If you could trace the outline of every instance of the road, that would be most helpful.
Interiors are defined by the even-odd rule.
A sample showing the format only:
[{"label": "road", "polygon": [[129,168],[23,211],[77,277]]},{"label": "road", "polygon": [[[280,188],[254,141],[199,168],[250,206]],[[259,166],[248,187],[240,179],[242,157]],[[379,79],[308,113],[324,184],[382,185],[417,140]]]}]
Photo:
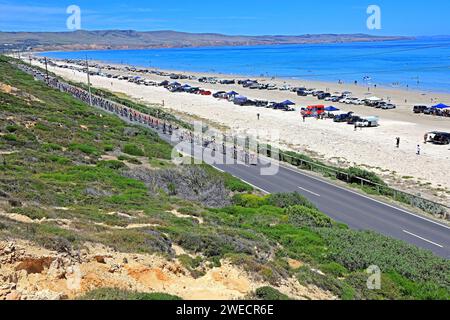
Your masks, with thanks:
[{"label": "road", "polygon": [[[178,143],[177,147],[182,153],[190,154],[198,159],[202,159],[222,171],[227,172],[259,189],[265,193],[290,192],[296,191],[305,196],[322,211],[334,220],[347,224],[350,228],[358,230],[372,230],[391,237],[402,240],[422,248],[430,250],[439,256],[450,259],[450,227],[433,219],[427,218],[391,204],[385,203],[353,190],[336,185],[323,179],[279,163],[278,173],[268,176],[261,175],[261,168],[269,167],[269,159],[260,159],[257,165],[248,165],[241,161],[235,161],[231,158],[232,150],[228,150],[225,157],[219,152],[214,156],[211,150],[198,147],[192,152],[190,142]],[[169,136],[159,132],[160,137],[170,143],[174,144]],[[210,161],[215,158],[216,162]],[[272,164],[278,162],[273,160]]]}]

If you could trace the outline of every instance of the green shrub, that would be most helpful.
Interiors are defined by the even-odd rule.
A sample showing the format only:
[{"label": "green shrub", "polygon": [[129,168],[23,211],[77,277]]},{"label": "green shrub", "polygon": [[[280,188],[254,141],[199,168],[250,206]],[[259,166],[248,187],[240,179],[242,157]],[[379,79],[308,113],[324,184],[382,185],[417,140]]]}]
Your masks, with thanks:
[{"label": "green shrub", "polygon": [[135,156],[144,156],[145,154],[143,150],[141,148],[134,144],[126,144],[123,148],[123,152],[130,155]]},{"label": "green shrub", "polygon": [[266,204],[266,198],[251,194],[237,194],[233,196],[233,203],[238,206],[249,208],[258,208]]},{"label": "green shrub", "polygon": [[361,182],[357,179],[354,178],[357,177],[365,179],[378,184],[385,185],[384,181],[374,173],[360,168],[354,167],[349,168],[345,171],[350,175],[350,183],[357,183]]},{"label": "green shrub", "polygon": [[297,192],[292,192],[294,193],[277,193],[269,195],[267,199],[267,203],[270,205],[282,208],[285,208],[298,205],[303,206],[310,208],[316,208],[314,204],[311,203],[308,199]]},{"label": "green shrub", "polygon": [[18,140],[17,136],[14,134],[5,134],[3,137],[6,141],[17,142]]},{"label": "green shrub", "polygon": [[329,263],[323,264],[320,266],[320,270],[325,273],[333,275],[337,277],[341,277],[345,276],[348,272],[348,270],[343,266],[335,262],[331,262]]},{"label": "green shrub", "polygon": [[88,155],[94,155],[99,153],[97,148],[91,145],[85,144],[72,144],[69,146],[69,150],[73,151],[77,150],[82,152]]},{"label": "green shrub", "polygon": [[224,180],[225,186],[226,188],[233,192],[250,192],[254,190],[252,186],[251,186],[239,179],[238,179],[231,175],[227,174],[224,175]]},{"label": "green shrub", "polygon": [[50,155],[49,158],[50,161],[58,163],[58,164],[65,165],[71,162],[71,160],[67,159],[67,158],[55,155]]},{"label": "green shrub", "polygon": [[110,152],[114,150],[114,146],[111,144],[105,144],[103,148],[105,152]]},{"label": "green shrub", "polygon": [[97,164],[97,166],[111,169],[116,170],[120,169],[125,167],[125,165],[122,161],[114,160],[108,160],[106,161],[99,161]]},{"label": "green shrub", "polygon": [[78,298],[78,300],[182,300],[181,298],[176,296],[163,293],[142,293],[134,291],[128,291],[120,289],[112,288],[102,288],[93,290]]},{"label": "green shrub", "polygon": [[43,149],[47,151],[58,151],[62,150],[62,147],[60,145],[53,143],[46,143],[42,145]]},{"label": "green shrub", "polygon": [[16,125],[7,125],[6,128],[7,131],[11,133],[13,133],[17,131],[17,129],[18,131],[20,127]]},{"label": "green shrub", "polygon": [[449,287],[450,261],[436,256],[431,252],[419,248],[399,240],[392,239],[374,232],[364,231],[357,231],[349,229],[322,228],[317,230],[323,239],[327,242],[329,250],[329,259],[341,264],[351,271],[364,270],[372,265],[376,265],[384,272],[395,272],[413,281],[433,282],[442,287]]},{"label": "green shrub", "polygon": [[328,228],[333,226],[333,220],[321,212],[316,209],[308,208],[310,207],[301,206],[295,205],[297,206],[288,207],[285,211],[289,218],[289,222],[294,225],[300,227],[311,227]]},{"label": "green shrub", "polygon": [[266,287],[261,287],[257,289],[256,288],[255,295],[257,299],[268,301],[286,300],[290,300],[290,298],[286,295],[280,292],[274,288],[269,286],[264,286]]}]

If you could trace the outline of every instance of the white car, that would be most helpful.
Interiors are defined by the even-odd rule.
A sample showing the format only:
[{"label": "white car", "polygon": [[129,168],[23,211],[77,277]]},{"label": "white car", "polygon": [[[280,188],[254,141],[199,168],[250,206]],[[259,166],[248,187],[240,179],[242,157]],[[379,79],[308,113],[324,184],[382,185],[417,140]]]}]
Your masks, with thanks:
[{"label": "white car", "polygon": [[355,100],[352,102],[354,105],[363,105],[364,103],[364,101],[359,99]]},{"label": "white car", "polygon": [[392,109],[396,109],[396,106],[392,104],[385,104],[387,105],[383,105],[381,108],[385,110]]},{"label": "white car", "polygon": [[347,104],[354,104],[355,101],[359,99],[357,98],[346,98],[348,99],[344,102]]}]

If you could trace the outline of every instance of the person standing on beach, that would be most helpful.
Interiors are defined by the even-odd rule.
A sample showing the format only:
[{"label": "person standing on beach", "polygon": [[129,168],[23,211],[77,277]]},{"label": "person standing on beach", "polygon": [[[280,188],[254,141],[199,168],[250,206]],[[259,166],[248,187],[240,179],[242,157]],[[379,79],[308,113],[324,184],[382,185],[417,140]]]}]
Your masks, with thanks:
[{"label": "person standing on beach", "polygon": [[421,153],[421,150],[420,145],[417,145],[417,153],[416,153],[419,157]]},{"label": "person standing on beach", "polygon": [[427,132],[424,136],[424,143],[425,145],[428,141],[428,134]]},{"label": "person standing on beach", "polygon": [[400,137],[397,137],[396,140],[396,147],[399,148],[400,146]]},{"label": "person standing on beach", "polygon": [[260,113],[257,113],[257,119],[260,120]]}]

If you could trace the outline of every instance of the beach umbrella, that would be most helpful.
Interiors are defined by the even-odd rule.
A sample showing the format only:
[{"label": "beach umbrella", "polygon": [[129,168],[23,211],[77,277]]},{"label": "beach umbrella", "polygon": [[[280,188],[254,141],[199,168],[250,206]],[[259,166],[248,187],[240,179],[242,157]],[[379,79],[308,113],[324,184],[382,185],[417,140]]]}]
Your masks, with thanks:
[{"label": "beach umbrella", "polygon": [[329,112],[337,111],[341,110],[333,106],[328,106],[330,107],[326,107],[325,110],[325,111]]},{"label": "beach umbrella", "polygon": [[450,108],[450,106],[448,106],[444,104],[440,103],[442,104],[440,104],[433,106],[432,107],[432,108],[437,109],[441,109]]},{"label": "beach umbrella", "polygon": [[281,103],[281,104],[286,106],[295,105],[295,103],[289,100],[287,100]]}]

